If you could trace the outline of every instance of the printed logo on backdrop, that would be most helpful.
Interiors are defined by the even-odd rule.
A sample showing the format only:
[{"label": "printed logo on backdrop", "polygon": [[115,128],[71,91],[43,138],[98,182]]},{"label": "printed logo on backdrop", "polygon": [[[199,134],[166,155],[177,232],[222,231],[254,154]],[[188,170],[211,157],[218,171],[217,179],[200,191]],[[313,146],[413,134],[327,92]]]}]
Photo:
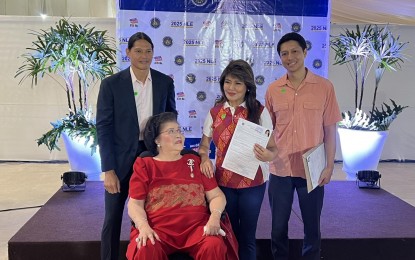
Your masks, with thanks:
[{"label": "printed logo on backdrop", "polygon": [[176,57],[175,55],[174,61],[176,65],[181,66],[184,64],[184,57],[181,55],[177,55]]},{"label": "printed logo on backdrop", "polygon": [[236,40],[230,41],[229,40],[225,41],[220,39],[219,40],[215,40],[215,48],[222,48],[220,49],[229,48],[243,48],[244,46],[244,41],[240,40]]},{"label": "printed logo on backdrop", "polygon": [[197,114],[196,110],[192,109],[194,110],[189,110],[188,113],[189,118],[197,118]]},{"label": "printed logo on backdrop", "polygon": [[130,62],[130,58],[126,55],[122,55],[122,59],[121,57],[122,62]]},{"label": "printed logo on backdrop", "polygon": [[176,100],[185,100],[185,93],[183,92],[177,92],[176,95]]},{"label": "printed logo on backdrop", "polygon": [[[198,152],[199,148],[199,146],[200,140],[198,143],[190,144],[189,143],[188,148],[193,150],[194,151]],[[196,139],[194,138],[186,138],[185,142],[186,141],[192,139]],[[203,132],[203,128],[202,127],[201,132]],[[212,159],[214,159],[213,157]],[[211,151],[210,152],[211,154]]]},{"label": "printed logo on backdrop", "polygon": [[129,21],[130,25],[128,26],[133,27],[138,27],[138,19],[136,18],[130,18]]},{"label": "printed logo on backdrop", "polygon": [[203,21],[203,29],[206,29],[211,28],[212,23],[213,24],[211,20],[207,20]]},{"label": "printed logo on backdrop", "polygon": [[185,39],[183,40],[184,46],[205,46],[204,42],[203,40],[195,39]]},{"label": "printed logo on backdrop", "polygon": [[236,48],[243,48],[244,46],[244,41],[240,40],[234,40],[233,42],[233,46],[231,47]]},{"label": "printed logo on backdrop", "polygon": [[219,101],[222,97],[222,95],[221,94],[217,94],[215,101],[215,103]]},{"label": "printed logo on backdrop", "polygon": [[282,66],[282,64],[280,60],[268,60],[264,61],[263,65],[266,67],[273,66]]},{"label": "printed logo on backdrop", "polygon": [[162,60],[163,62],[162,56],[155,56],[154,59],[154,64],[163,64],[163,63]]},{"label": "printed logo on backdrop", "polygon": [[211,83],[219,83],[220,81],[220,76],[206,76],[206,82]]},{"label": "printed logo on backdrop", "polygon": [[312,48],[312,43],[310,41],[306,40],[306,44],[307,48],[306,46],[307,51],[311,50]]},{"label": "printed logo on backdrop", "polygon": [[155,17],[151,19],[150,22],[151,27],[155,28],[156,29],[160,27],[161,23],[160,19],[156,17]]},{"label": "printed logo on backdrop", "polygon": [[186,82],[190,83],[191,84],[195,83],[196,81],[196,75],[192,73],[188,73],[190,74],[187,74],[185,78]]},{"label": "printed logo on backdrop", "polygon": [[188,133],[192,133],[192,126],[182,126],[182,128],[183,132]]},{"label": "printed logo on backdrop", "polygon": [[216,59],[214,58],[196,58],[194,62],[197,65],[216,65]]},{"label": "printed logo on backdrop", "polygon": [[224,19],[221,23],[221,28],[224,30],[231,29],[233,27],[231,22],[226,19]]},{"label": "printed logo on backdrop", "polygon": [[192,3],[197,6],[204,6],[207,2],[209,0],[191,0]]},{"label": "printed logo on backdrop", "polygon": [[250,30],[263,30],[264,26],[263,23],[245,23],[247,24],[242,24],[241,28],[243,29]]},{"label": "printed logo on backdrop", "polygon": [[244,60],[252,67],[254,67],[255,63],[255,62],[254,58],[251,57]]},{"label": "printed logo on backdrop", "polygon": [[252,47],[255,48],[273,48],[275,44],[274,42],[262,41],[258,41],[254,43]]},{"label": "printed logo on backdrop", "polygon": [[192,21],[173,20],[170,23],[170,27],[175,28],[193,28],[194,24],[194,22]]},{"label": "printed logo on backdrop", "polygon": [[197,100],[201,101],[202,102],[206,100],[206,93],[204,91],[200,91],[198,92],[197,92],[196,96]]},{"label": "printed logo on backdrop", "polygon": [[228,59],[231,59],[233,56],[233,51],[236,50],[240,51],[243,47],[244,49],[244,42],[240,40],[215,40],[215,48],[219,50],[220,54],[220,60],[224,62]]},{"label": "printed logo on backdrop", "polygon": [[163,45],[167,47],[171,47],[173,44],[173,39],[169,36],[165,36],[163,39]]},{"label": "printed logo on backdrop", "polygon": [[259,75],[255,77],[255,83],[258,85],[263,85],[265,81],[265,80],[264,76],[260,75]]},{"label": "printed logo on backdrop", "polygon": [[301,31],[301,26],[300,24],[296,22],[297,23],[293,23],[291,27],[291,29],[292,31],[297,33]]},{"label": "printed logo on backdrop", "polygon": [[241,0],[211,0],[213,4],[214,3],[218,3],[216,7],[215,13],[220,14],[246,14],[247,12],[246,7],[247,9],[247,4],[244,2],[252,2],[250,3],[254,6],[258,6],[261,2],[258,0],[253,1],[253,0],[249,1]]},{"label": "printed logo on backdrop", "polygon": [[222,40],[215,40],[215,48],[223,48],[224,44],[224,41]]},{"label": "printed logo on backdrop", "polygon": [[119,43],[122,44],[128,44],[129,37],[120,37],[119,39]]},{"label": "printed logo on backdrop", "polygon": [[281,32],[282,30],[282,24],[280,23],[275,23],[273,27],[273,31]]},{"label": "printed logo on backdrop", "polygon": [[325,25],[311,25],[310,30],[313,31],[327,31],[327,26]]},{"label": "printed logo on backdrop", "polygon": [[313,62],[313,67],[317,69],[320,69],[322,66],[322,60],[318,59],[315,59]]}]

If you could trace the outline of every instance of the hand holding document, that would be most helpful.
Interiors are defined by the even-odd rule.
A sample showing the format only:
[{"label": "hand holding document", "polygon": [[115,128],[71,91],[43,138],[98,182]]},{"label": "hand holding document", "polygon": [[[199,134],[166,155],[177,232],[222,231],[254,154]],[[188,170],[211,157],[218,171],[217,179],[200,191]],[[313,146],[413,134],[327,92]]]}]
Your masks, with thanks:
[{"label": "hand holding document", "polygon": [[319,185],[319,179],[323,170],[326,166],[326,156],[325,152],[324,143],[323,143],[311,149],[302,155],[305,171],[307,182],[307,189],[309,193]]},{"label": "hand holding document", "polygon": [[[253,180],[259,167],[262,162],[256,159],[253,151],[255,142],[264,147],[267,146],[271,134],[271,130],[251,122],[241,118],[238,121],[236,128],[225,156],[222,167],[226,169],[234,172]],[[266,180],[265,175],[263,180]]]}]

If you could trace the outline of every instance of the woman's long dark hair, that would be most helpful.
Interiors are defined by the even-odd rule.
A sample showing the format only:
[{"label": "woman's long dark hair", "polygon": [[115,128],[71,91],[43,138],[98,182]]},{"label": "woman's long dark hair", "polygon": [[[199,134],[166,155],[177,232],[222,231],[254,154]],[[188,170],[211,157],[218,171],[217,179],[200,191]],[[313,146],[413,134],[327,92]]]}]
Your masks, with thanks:
[{"label": "woman's long dark hair", "polygon": [[244,82],[246,86],[247,90],[245,96],[245,100],[248,113],[247,120],[257,124],[259,123],[260,114],[260,110],[261,104],[256,98],[256,88],[253,71],[250,65],[245,61],[241,59],[231,61],[221,74],[220,81],[220,88],[222,95],[220,99],[215,102],[215,105],[219,104],[223,104],[227,99],[224,90],[224,84],[226,76],[230,75]]}]

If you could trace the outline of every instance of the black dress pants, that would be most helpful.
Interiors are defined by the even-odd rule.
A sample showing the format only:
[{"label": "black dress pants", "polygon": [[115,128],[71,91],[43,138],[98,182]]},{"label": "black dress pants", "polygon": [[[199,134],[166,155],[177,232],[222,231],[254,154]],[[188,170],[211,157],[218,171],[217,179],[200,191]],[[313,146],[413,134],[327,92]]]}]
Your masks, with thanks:
[{"label": "black dress pants", "polygon": [[[101,235],[101,260],[112,260],[125,259],[125,252],[120,254],[119,250],[120,244],[120,236],[124,209],[126,201],[128,197],[130,176],[131,177],[133,169],[133,165],[132,164],[130,170],[126,177],[120,180],[121,193],[111,194],[105,191],[105,215],[103,227]],[[145,142],[139,141],[138,148],[136,153],[136,157],[144,151],[146,150],[144,143]]]},{"label": "black dress pants", "polygon": [[271,174],[268,189],[269,199],[272,215],[271,247],[274,260],[289,260],[289,254],[288,222],[290,217],[293,201],[294,189],[297,192],[302,218],[304,225],[304,238],[302,252],[302,259],[319,260],[320,258],[321,237],[320,228],[320,218],[323,204],[324,192],[324,186],[315,188],[312,192],[308,193],[306,180],[298,177],[281,177]]}]

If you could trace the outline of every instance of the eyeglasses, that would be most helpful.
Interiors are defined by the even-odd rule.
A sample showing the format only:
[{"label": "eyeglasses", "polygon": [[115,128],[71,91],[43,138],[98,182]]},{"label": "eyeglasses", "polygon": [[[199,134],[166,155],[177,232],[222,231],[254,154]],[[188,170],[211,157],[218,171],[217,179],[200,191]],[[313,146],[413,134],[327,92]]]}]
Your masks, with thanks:
[{"label": "eyeglasses", "polygon": [[184,134],[183,130],[181,128],[175,129],[172,128],[168,129],[165,131],[160,132],[160,134],[164,133],[168,133],[167,134],[172,136],[175,135],[179,134],[182,135]]}]

